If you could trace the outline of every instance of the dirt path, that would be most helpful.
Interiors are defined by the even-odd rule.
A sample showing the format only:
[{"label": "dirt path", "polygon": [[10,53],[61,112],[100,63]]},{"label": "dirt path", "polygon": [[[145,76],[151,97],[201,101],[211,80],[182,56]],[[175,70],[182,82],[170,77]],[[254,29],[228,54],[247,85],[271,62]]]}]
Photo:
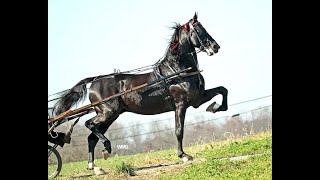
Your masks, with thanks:
[{"label": "dirt path", "polygon": [[184,169],[195,164],[196,164],[204,162],[211,160],[223,160],[227,159],[232,160],[244,160],[252,156],[266,155],[264,154],[250,154],[252,155],[232,156],[224,157],[207,159],[205,158],[199,158],[192,160],[194,161],[189,161],[185,163],[181,162],[177,163],[162,164],[145,167],[137,168],[136,172],[137,176],[125,176],[113,177],[109,174],[97,176],[93,173],[84,175],[74,176],[67,178],[63,178],[66,179],[75,179],[82,178],[93,177],[96,179],[124,179],[122,178],[129,179],[155,179],[160,176],[164,174],[176,172],[180,172]]},{"label": "dirt path", "polygon": [[185,163],[181,162],[180,163],[168,164],[161,165],[150,167],[140,169],[136,171],[136,172],[138,176],[137,177],[133,176],[128,179],[150,179],[152,177],[156,177],[162,174],[165,174],[165,172],[180,171],[180,170],[188,167],[194,164],[196,164],[208,161],[209,160],[223,160],[227,159],[232,160],[243,160],[247,159],[252,156],[266,155],[264,154],[253,154],[251,155],[234,156],[226,157],[215,158],[209,159],[204,159],[206,158],[199,159],[199,158],[192,161],[189,161]]}]

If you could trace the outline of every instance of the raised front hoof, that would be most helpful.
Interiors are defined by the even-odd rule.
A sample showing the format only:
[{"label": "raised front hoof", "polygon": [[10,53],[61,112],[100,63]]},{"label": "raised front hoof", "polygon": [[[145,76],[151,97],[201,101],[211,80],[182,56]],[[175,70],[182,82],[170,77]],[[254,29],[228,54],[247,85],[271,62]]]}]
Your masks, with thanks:
[{"label": "raised front hoof", "polygon": [[219,103],[213,102],[212,104],[207,107],[206,111],[208,112],[212,112],[213,113],[217,112],[217,110],[220,109],[218,108],[222,106],[218,104]]},{"label": "raised front hoof", "polygon": [[110,154],[107,150],[102,150],[102,153],[103,157],[105,160],[109,158]]},{"label": "raised front hoof", "polygon": [[193,159],[193,157],[187,154],[183,154],[182,159],[183,162],[185,163],[189,161],[192,161]]},{"label": "raised front hoof", "polygon": [[100,167],[94,167],[94,173],[97,175],[103,175],[107,173]]}]

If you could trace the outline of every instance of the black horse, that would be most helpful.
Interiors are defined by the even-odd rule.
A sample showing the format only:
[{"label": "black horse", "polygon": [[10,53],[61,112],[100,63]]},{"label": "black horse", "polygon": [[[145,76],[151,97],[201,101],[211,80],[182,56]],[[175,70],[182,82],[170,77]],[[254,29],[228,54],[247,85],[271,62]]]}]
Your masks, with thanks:
[{"label": "black horse", "polygon": [[141,74],[125,74],[121,73],[109,75],[90,77],[82,80],[62,96],[59,101],[55,104],[55,114],[57,115],[68,110],[86,96],[86,83],[91,82],[89,98],[91,102],[100,101],[106,97],[116,94],[145,83],[151,82],[187,68],[191,67],[192,69],[175,78],[163,81],[153,86],[148,86],[112,99],[104,103],[95,106],[96,116],[86,121],[84,125],[92,131],[88,138],[89,157],[88,162],[89,169],[93,169],[94,165],[94,149],[99,139],[103,143],[104,147],[103,153],[105,159],[111,154],[111,143],[104,135],[112,123],[124,112],[131,112],[139,114],[150,115],[158,114],[171,111],[175,111],[175,132],[178,142],[178,156],[185,161],[194,159],[190,156],[183,151],[182,143],[184,130],[184,123],[186,111],[189,106],[196,108],[212,99],[216,95],[221,94],[223,98],[221,106],[213,102],[206,110],[213,112],[224,111],[228,110],[227,99],[228,90],[222,86],[205,90],[205,82],[203,76],[199,73],[196,47],[210,56],[218,52],[220,47],[212,37],[208,33],[202,25],[197,19],[197,13],[184,25],[177,24],[173,27],[174,31],[171,41],[162,60],[156,63],[152,72]]}]

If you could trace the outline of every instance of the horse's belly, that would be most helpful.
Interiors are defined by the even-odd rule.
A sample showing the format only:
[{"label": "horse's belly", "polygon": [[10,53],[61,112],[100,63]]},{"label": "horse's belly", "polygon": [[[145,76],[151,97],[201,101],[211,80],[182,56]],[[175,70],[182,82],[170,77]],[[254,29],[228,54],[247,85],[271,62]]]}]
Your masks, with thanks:
[{"label": "horse's belly", "polygon": [[174,110],[173,109],[172,103],[170,97],[166,96],[165,89],[160,88],[162,89],[158,89],[150,91],[135,91],[122,96],[122,99],[125,105],[127,111],[135,113],[149,115],[158,114],[170,111]]}]

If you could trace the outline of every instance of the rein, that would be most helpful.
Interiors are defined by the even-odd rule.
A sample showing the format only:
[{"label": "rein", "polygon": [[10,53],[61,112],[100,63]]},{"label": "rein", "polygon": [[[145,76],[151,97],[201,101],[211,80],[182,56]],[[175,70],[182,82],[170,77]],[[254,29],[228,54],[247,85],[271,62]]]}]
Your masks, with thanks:
[{"label": "rein", "polygon": [[[111,76],[116,74],[129,73],[138,74],[132,72],[143,72],[152,69],[158,69],[158,68],[163,57],[162,57],[154,64],[150,65],[139,68],[133,69],[134,70],[125,71],[117,73],[113,73],[105,76],[106,77],[103,77],[97,78],[102,75],[95,76],[97,77],[94,80],[87,83],[81,84],[77,86],[74,87],[76,87],[85,85],[101,79],[103,78],[107,78]],[[48,95],[48,97],[63,93],[72,89],[67,89],[50,95]],[[189,53],[184,55],[184,56],[189,55],[191,54],[193,57],[193,53],[197,53],[201,52],[201,50],[197,51],[196,50],[194,51]],[[54,101],[60,99],[60,97],[58,97],[53,99],[52,99],[47,102],[49,102]],[[157,72],[157,73],[161,74],[158,72]],[[197,65],[198,67],[198,64]]]},{"label": "rein", "polygon": [[179,76],[183,77],[187,77],[195,75],[200,74],[203,70],[199,71],[196,71],[188,73],[180,73]]},{"label": "rein", "polygon": [[[195,33],[197,38],[201,45],[200,46],[199,51],[194,51],[186,54],[181,57],[182,58],[188,55],[191,55],[195,65],[196,65],[197,70],[189,73],[186,73],[183,77],[193,76],[194,75],[198,75],[199,85],[199,90],[202,83],[200,75],[200,72],[203,72],[199,70],[199,64],[196,60],[193,54],[194,53],[198,53],[202,51],[201,49],[205,49],[203,48],[205,47],[196,30],[194,26],[190,21],[182,26],[184,30],[188,33],[188,43],[191,45],[190,39],[192,31],[193,32]],[[171,50],[175,50],[179,46],[177,45],[182,44],[181,41],[180,37],[178,36],[179,37],[178,41],[177,41],[172,42],[174,43],[172,47],[171,45]],[[174,73],[178,71],[174,69],[176,68],[171,67],[169,63],[167,62],[165,62],[165,65],[172,71],[170,72]],[[160,73],[159,72],[159,66],[155,67],[155,71],[156,77],[158,76],[162,77]],[[181,88],[185,89],[183,85],[181,84],[180,83]],[[200,22],[198,22],[193,23],[196,24]],[[161,64],[161,62],[158,63]],[[191,32],[190,30],[191,28]],[[179,32],[180,34],[180,31]]]},{"label": "rein", "polygon": [[[114,75],[119,74],[128,73],[132,74],[136,74],[140,72],[143,72],[148,70],[153,69],[158,66],[159,66],[159,62],[160,62],[162,58],[160,58],[155,64],[146,66],[139,68],[134,69],[132,70],[126,71],[104,75],[104,77],[100,77],[100,78],[98,77],[102,75],[95,76],[94,80],[93,80],[87,83],[81,84],[80,84],[74,87],[82,86],[93,82],[94,82],[103,78],[107,78]],[[48,95],[48,97],[63,93],[72,89],[67,89],[50,95]],[[49,102],[59,99],[61,98],[59,97],[57,98],[55,98],[48,101]]]},{"label": "rein", "polygon": [[[189,22],[190,29],[195,33],[197,38],[198,38],[198,42],[199,41],[201,45],[200,44],[200,49],[204,49],[205,47],[203,42],[200,38],[197,31],[196,31],[194,26],[192,26],[194,25]],[[197,22],[193,24],[197,24],[200,22]]]},{"label": "rein", "polygon": [[[82,84],[76,86],[74,87],[82,86],[87,84],[92,83],[103,78],[107,78],[114,75],[119,74],[127,73],[130,74],[135,74],[139,73],[144,72],[151,69],[155,72],[156,76],[162,77],[160,74],[159,70],[159,66],[163,63],[162,62],[164,56],[162,56],[156,63],[151,65],[142,67],[127,71],[120,72],[109,74],[99,78],[100,75],[96,76],[92,81]],[[199,68],[199,64],[196,61],[193,55],[193,53],[198,53],[202,51],[201,49],[205,49],[203,48],[205,47],[196,30],[195,29],[194,25],[190,22],[184,24],[183,27],[185,31],[189,32],[189,30],[191,30],[188,37],[188,42],[190,43],[189,37],[190,39],[191,32],[194,32],[200,43],[201,44],[200,49],[201,50],[195,51],[188,53],[181,57],[184,57],[188,55],[192,55],[194,62],[197,66],[197,71],[194,72],[200,72]],[[72,89],[68,89],[49,95],[48,97],[63,93]],[[177,72],[172,69],[172,67],[168,64],[167,64],[168,68],[174,73]],[[54,101],[60,99],[60,97],[58,97],[47,101],[49,102]],[[179,44],[182,44],[178,41],[175,45],[174,43],[174,49],[178,47]],[[200,84],[202,83],[200,79],[200,75],[198,74],[200,82]],[[200,22],[198,22],[193,23],[196,24]]]}]

